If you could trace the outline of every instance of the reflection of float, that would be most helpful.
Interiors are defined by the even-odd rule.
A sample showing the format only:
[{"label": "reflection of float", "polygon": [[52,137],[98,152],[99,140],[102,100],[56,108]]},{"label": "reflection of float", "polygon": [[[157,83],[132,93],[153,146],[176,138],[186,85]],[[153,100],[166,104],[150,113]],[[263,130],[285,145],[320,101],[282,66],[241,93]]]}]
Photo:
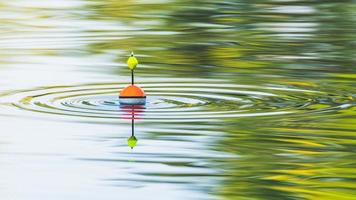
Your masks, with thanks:
[{"label": "reflection of float", "polygon": [[123,118],[126,119],[130,119],[131,121],[131,135],[128,139],[128,145],[132,150],[136,145],[138,140],[137,139],[135,136],[135,128],[134,130],[135,124],[134,125],[135,120],[143,119],[139,116],[144,112],[144,106],[140,105],[124,105],[120,107],[123,112]]}]

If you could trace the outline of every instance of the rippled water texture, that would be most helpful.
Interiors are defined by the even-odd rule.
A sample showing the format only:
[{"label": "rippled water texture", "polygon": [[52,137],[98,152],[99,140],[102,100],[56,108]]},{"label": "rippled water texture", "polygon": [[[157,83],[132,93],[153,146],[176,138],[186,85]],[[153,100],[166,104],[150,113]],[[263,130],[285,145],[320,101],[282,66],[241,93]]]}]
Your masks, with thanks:
[{"label": "rippled water texture", "polygon": [[[301,200],[356,199],[356,95],[355,91],[356,75],[356,4],[352,1],[286,1],[282,0],[250,1],[95,1],[57,0],[35,1],[0,1],[0,198],[6,200],[36,200],[40,199],[61,200],[167,199],[171,200],[192,199],[285,200],[290,199]],[[146,104],[141,106],[124,106],[119,103],[118,93],[130,82],[130,72],[126,65],[126,59],[132,49],[139,60],[135,81],[147,92]]]}]

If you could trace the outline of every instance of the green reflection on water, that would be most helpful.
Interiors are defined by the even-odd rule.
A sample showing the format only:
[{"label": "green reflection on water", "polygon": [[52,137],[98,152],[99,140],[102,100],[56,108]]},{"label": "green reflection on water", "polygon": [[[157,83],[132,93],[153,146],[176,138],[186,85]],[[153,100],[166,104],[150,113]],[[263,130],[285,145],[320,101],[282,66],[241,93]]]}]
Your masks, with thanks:
[{"label": "green reflection on water", "polygon": [[[134,49],[144,55],[141,59],[144,66],[139,72],[141,76],[160,76],[222,78],[239,84],[278,85],[315,90],[327,93],[328,99],[320,99],[318,104],[313,104],[302,109],[309,110],[326,109],[339,101],[354,102],[355,70],[355,44],[356,34],[354,13],[356,7],[351,1],[322,3],[315,2],[239,1],[178,1],[147,4],[123,3],[115,1],[109,1],[91,6],[96,12],[95,19],[118,20],[130,26],[142,28],[127,32],[130,37],[121,40],[99,43],[89,46],[92,51],[97,52],[113,49]],[[226,134],[212,144],[212,149],[240,156],[233,158],[211,160],[213,166],[220,169],[223,178],[220,185],[212,189],[214,194],[225,199],[356,199],[354,165],[355,129],[355,109],[351,107],[342,110],[334,109],[323,112],[305,112],[296,116],[270,117],[266,118],[256,117],[244,119],[227,119],[215,126]],[[143,14],[136,12],[142,9],[146,10]]]}]

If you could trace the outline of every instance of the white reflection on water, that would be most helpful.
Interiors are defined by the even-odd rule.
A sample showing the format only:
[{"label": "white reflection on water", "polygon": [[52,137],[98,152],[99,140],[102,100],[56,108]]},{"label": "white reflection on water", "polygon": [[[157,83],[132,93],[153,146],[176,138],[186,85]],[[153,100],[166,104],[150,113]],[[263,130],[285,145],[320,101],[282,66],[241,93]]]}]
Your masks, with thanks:
[{"label": "white reflection on water", "polygon": [[[159,190],[158,199],[175,198],[175,199],[200,197],[209,198],[188,190],[181,193],[185,189],[178,185],[172,184],[161,184],[170,180],[163,179],[161,183],[157,180],[155,181],[137,173],[153,172],[166,173],[207,173],[200,169],[173,167],[159,163],[177,159],[161,156],[155,160],[144,158],[149,151],[151,155],[168,153],[182,158],[182,162],[186,161],[184,154],[192,154],[191,148],[198,148],[199,144],[189,147],[189,142],[161,142],[147,139],[146,133],[137,126],[140,145],[132,151],[126,146],[126,139],[130,134],[129,125],[120,127],[109,125],[53,122],[36,120],[7,118],[2,117],[0,121],[1,130],[0,158],[1,168],[0,172],[1,180],[0,195],[6,199],[35,199],[40,198],[49,199],[61,199],[65,198],[74,199],[82,198],[89,199],[103,198],[108,199],[115,199],[124,197],[132,199],[141,199],[146,196],[155,196]],[[104,180],[117,179],[112,184]],[[191,161],[199,159],[191,157]],[[209,156],[201,154],[202,157]]]}]

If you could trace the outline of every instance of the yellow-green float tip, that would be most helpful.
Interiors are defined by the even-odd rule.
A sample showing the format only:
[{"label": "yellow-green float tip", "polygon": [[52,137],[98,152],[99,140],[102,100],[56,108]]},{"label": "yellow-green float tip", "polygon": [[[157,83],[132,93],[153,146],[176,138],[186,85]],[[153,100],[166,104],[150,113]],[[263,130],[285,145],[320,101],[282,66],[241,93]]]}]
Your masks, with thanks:
[{"label": "yellow-green float tip", "polygon": [[129,69],[134,70],[138,64],[138,61],[134,55],[134,54],[132,51],[131,54],[127,61],[127,62]]}]

